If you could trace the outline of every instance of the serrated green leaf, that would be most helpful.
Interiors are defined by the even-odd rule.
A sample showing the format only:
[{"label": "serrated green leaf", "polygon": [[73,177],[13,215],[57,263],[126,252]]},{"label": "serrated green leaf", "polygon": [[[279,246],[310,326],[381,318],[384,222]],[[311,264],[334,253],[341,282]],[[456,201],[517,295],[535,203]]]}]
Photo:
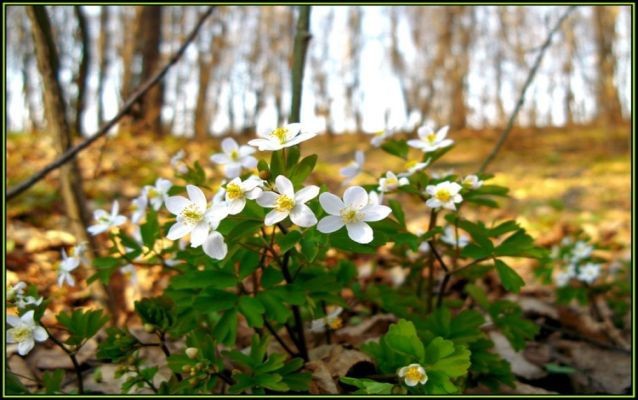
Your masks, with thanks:
[{"label": "serrated green leaf", "polygon": [[263,304],[258,300],[254,298],[246,296],[242,296],[239,300],[239,311],[245,316],[249,326],[252,327],[261,328],[263,325],[263,320],[262,316],[265,311]]},{"label": "serrated green leaf", "polygon": [[505,289],[512,292],[517,293],[521,290],[520,289],[525,283],[518,273],[502,261],[498,259],[495,259],[495,266],[502,284]]},{"label": "serrated green leaf", "polygon": [[277,242],[279,244],[281,253],[285,253],[296,245],[302,238],[302,234],[298,231],[290,231],[286,234],[278,237]]}]

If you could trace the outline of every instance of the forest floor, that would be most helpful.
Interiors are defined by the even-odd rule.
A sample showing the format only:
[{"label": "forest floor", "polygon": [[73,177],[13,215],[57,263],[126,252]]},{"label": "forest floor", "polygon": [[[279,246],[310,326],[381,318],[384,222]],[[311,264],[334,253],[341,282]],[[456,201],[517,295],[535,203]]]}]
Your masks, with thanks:
[{"label": "forest floor", "polygon": [[[488,171],[495,175],[491,182],[509,187],[511,197],[503,201],[501,209],[480,213],[495,218],[516,218],[542,245],[551,246],[569,234],[581,230],[604,248],[599,254],[607,260],[628,260],[631,256],[631,190],[630,127],[606,130],[595,128],[514,130]],[[554,303],[553,291],[536,280],[527,264],[517,265],[527,284],[516,298],[528,315],[538,320],[555,322],[556,332],[545,332],[522,353],[515,353],[503,345],[498,351],[512,363],[520,382],[515,391],[519,393],[626,393],[630,384],[630,320],[626,319],[626,329],[611,327],[604,321],[595,321],[587,309],[578,306],[558,307]],[[65,307],[88,304],[89,290],[83,283],[71,290],[55,286],[56,268],[61,247],[72,245],[75,239],[67,232],[62,201],[57,186],[57,171],[7,205],[7,284],[21,280],[38,285],[41,294],[53,299],[51,308],[54,312]],[[109,208],[113,199],[119,199],[122,207],[138,195],[143,185],[153,183],[157,177],[172,178],[174,173],[169,158],[183,148],[188,164],[198,160],[206,170],[209,178],[219,183],[220,177],[207,158],[219,148],[218,139],[198,142],[184,138],[123,135],[99,140],[79,156],[89,208]],[[331,190],[341,193],[338,169],[352,161],[355,149],[366,150],[365,169],[372,174],[358,178],[357,183],[373,183],[380,174],[399,167],[402,161],[370,147],[368,135],[343,135],[334,137],[320,136],[302,145],[302,156],[316,152],[320,161],[315,172],[315,179],[328,185]],[[54,147],[48,137],[42,135],[10,134],[7,141],[7,188],[21,181],[55,158]],[[452,169],[460,175],[474,173],[495,142],[498,131],[467,131],[450,133],[457,146],[434,166],[440,170]],[[45,369],[68,366],[54,360],[58,355],[53,348],[43,348],[23,360],[16,355],[10,357],[11,367],[20,370],[22,375],[37,377]],[[127,289],[129,304],[152,290],[153,272],[142,271],[138,287]],[[409,220],[412,228],[424,227],[427,217],[420,205],[402,199],[407,214],[418,216]],[[571,369],[545,369],[546,364],[569,365]],[[613,337],[609,335],[610,328],[615,330]]]}]

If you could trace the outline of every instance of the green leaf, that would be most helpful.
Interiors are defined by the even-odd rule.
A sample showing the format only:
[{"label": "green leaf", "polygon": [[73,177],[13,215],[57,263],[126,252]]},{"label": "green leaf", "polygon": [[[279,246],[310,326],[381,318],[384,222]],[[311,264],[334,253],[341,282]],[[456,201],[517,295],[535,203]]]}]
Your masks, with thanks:
[{"label": "green leaf", "polygon": [[402,319],[390,327],[387,333],[380,339],[379,343],[369,342],[362,346],[362,350],[370,355],[377,361],[382,372],[387,373],[395,372],[397,368],[416,362],[419,363],[423,361],[425,357],[425,349],[423,344],[417,335],[413,322]]},{"label": "green leaf", "polygon": [[405,219],[405,214],[400,203],[396,200],[393,199],[389,200],[389,205],[391,209],[393,214],[399,223],[404,227],[406,226]]},{"label": "green leaf", "polygon": [[131,237],[127,235],[122,231],[121,230],[118,234],[118,235],[124,246],[131,249],[135,251],[141,251],[142,249],[139,243]]},{"label": "green leaf", "polygon": [[392,390],[395,385],[391,383],[382,382],[378,382],[370,379],[361,379],[343,376],[339,379],[343,383],[357,387],[359,389],[352,394],[392,394]]},{"label": "green leaf", "polygon": [[154,245],[155,241],[159,234],[160,229],[156,211],[151,207],[148,212],[146,218],[146,222],[141,225],[140,229],[142,238],[144,245],[150,249],[152,249]]},{"label": "green leaf", "polygon": [[5,369],[5,386],[6,394],[14,395],[19,394],[31,394],[28,390],[22,383],[16,375]]},{"label": "green leaf", "polygon": [[93,260],[93,264],[96,268],[100,269],[105,268],[113,268],[118,266],[119,264],[119,259],[111,257],[98,257]]},{"label": "green leaf", "polygon": [[406,140],[388,140],[380,147],[385,151],[390,154],[394,155],[403,159],[407,159],[409,148]]},{"label": "green leaf", "polygon": [[277,151],[273,151],[271,155],[270,169],[271,175],[273,179],[280,175],[285,173],[285,168],[283,158],[283,150],[279,150]]},{"label": "green leaf", "polygon": [[286,169],[287,171],[291,169],[292,167],[296,165],[300,157],[300,150],[298,145],[296,145],[291,147],[287,148],[286,163]]},{"label": "green leaf", "polygon": [[494,345],[492,341],[485,338],[474,342],[469,345],[469,349],[471,353],[471,362],[470,373],[473,381],[477,384],[485,385],[494,392],[498,392],[500,387],[504,384],[513,388],[515,380],[514,376],[511,371],[510,364],[498,355],[491,351]]},{"label": "green leaf", "polygon": [[269,167],[267,162],[265,160],[261,159],[260,158],[257,165],[258,171],[262,172],[263,171],[269,171]]},{"label": "green leaf", "polygon": [[437,309],[428,316],[423,324],[423,328],[431,332],[434,337],[439,336],[445,339],[451,340],[456,344],[467,344],[485,337],[480,327],[484,324],[485,320],[480,312],[472,310],[465,310],[453,317],[450,308],[442,307]]},{"label": "green leaf", "polygon": [[57,369],[53,371],[48,371],[43,374],[42,381],[44,385],[44,389],[46,394],[52,394],[61,393],[61,388],[62,382],[64,378],[65,373],[63,369]]},{"label": "green leaf", "polygon": [[304,182],[313,170],[316,164],[318,157],[315,153],[302,159],[290,172],[290,179],[292,183],[296,186]]},{"label": "green leaf", "polygon": [[64,342],[70,345],[79,345],[94,336],[102,328],[109,318],[103,314],[102,310],[90,310],[85,312],[81,310],[74,310],[71,314],[62,312],[57,315],[57,319],[60,324],[65,327],[70,335],[68,339]]},{"label": "green leaf", "polygon": [[279,244],[281,253],[285,253],[296,245],[302,238],[302,234],[298,231],[289,231],[286,235],[280,236],[277,242]]},{"label": "green leaf", "polygon": [[496,248],[494,254],[498,256],[526,257],[535,258],[541,258],[546,252],[542,249],[538,248],[534,245],[533,238],[526,233],[522,228],[510,236]]},{"label": "green leaf", "polygon": [[257,296],[257,299],[264,305],[266,316],[270,319],[274,320],[280,323],[286,322],[288,318],[292,315],[290,310],[277,298],[265,291],[261,291]]},{"label": "green leaf", "polygon": [[492,255],[493,249],[485,248],[478,245],[474,243],[470,243],[462,248],[460,255],[464,258],[481,259],[488,258]]},{"label": "green leaf", "polygon": [[577,369],[574,368],[570,366],[566,366],[560,365],[553,363],[549,363],[544,366],[546,370],[550,373],[557,374],[571,374],[577,372]]},{"label": "green leaf", "polygon": [[209,288],[220,289],[237,286],[238,281],[234,274],[225,271],[215,270],[208,270],[200,271],[196,269],[188,269],[184,274],[175,276],[171,279],[170,287],[174,289],[186,289]]},{"label": "green leaf", "polygon": [[237,312],[233,309],[225,311],[213,330],[213,335],[218,342],[230,346],[234,346],[237,332]]},{"label": "green leaf", "polygon": [[519,225],[514,220],[510,220],[502,223],[493,228],[489,229],[489,235],[492,237],[497,237],[509,232],[514,231],[521,229]]},{"label": "green leaf", "polygon": [[200,294],[193,302],[193,306],[197,311],[209,313],[226,310],[233,307],[237,304],[238,298],[237,294],[217,289],[206,289],[204,293]]},{"label": "green leaf", "polygon": [[495,266],[500,278],[502,284],[506,290],[516,293],[520,292],[520,289],[525,283],[518,273],[502,261],[498,259],[495,259]]},{"label": "green leaf", "polygon": [[118,362],[123,359],[128,357],[137,347],[138,342],[136,338],[132,336],[129,332],[122,329],[112,327],[107,329],[107,338],[99,343],[98,346],[97,358],[101,360],[110,360],[113,362]]},{"label": "green leaf", "polygon": [[138,314],[144,323],[150,324],[158,328],[163,331],[170,329],[176,322],[176,312],[174,302],[166,296],[159,296],[161,297],[147,298],[135,302],[135,309]]},{"label": "green leaf", "polygon": [[468,295],[481,307],[485,309],[489,309],[489,302],[486,294],[484,290],[478,286],[474,284],[468,284],[465,289]]},{"label": "green leaf", "polygon": [[513,348],[517,351],[522,350],[525,346],[526,341],[533,339],[539,331],[539,326],[523,317],[523,312],[519,305],[513,302],[506,300],[499,300],[489,306],[488,311],[496,327],[500,329],[503,334],[510,342]]},{"label": "green leaf", "polygon": [[263,325],[263,320],[262,316],[265,311],[265,308],[262,303],[258,300],[252,297],[242,296],[239,300],[239,311],[245,316],[249,326],[252,327],[261,328]]}]

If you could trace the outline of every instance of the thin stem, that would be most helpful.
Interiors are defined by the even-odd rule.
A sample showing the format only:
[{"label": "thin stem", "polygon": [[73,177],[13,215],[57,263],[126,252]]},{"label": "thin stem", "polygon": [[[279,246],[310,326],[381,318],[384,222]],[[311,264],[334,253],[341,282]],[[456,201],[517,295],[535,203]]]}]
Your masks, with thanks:
[{"label": "thin stem", "polygon": [[62,349],[70,358],[74,367],[78,383],[78,394],[84,394],[84,388],[83,379],[79,364],[76,357],[76,352],[81,348],[82,344],[78,345],[75,351],[72,351],[65,346],[64,344],[51,334],[49,330],[44,326],[42,326],[47,333],[52,342]]},{"label": "thin stem", "polygon": [[[428,258],[428,280],[427,299],[426,303],[428,312],[432,311],[433,301],[434,277],[434,255],[432,251],[431,251]],[[428,232],[430,232],[434,229],[436,225],[437,213],[435,209],[431,209],[430,218]],[[432,241],[428,242],[431,243]]]},{"label": "thin stem", "polygon": [[152,381],[144,377],[140,370],[138,365],[136,364],[134,364],[135,371],[138,375],[150,388],[153,392],[157,394],[159,391]]},{"label": "thin stem", "polygon": [[296,357],[297,355],[283,340],[277,333],[273,327],[268,321],[264,319],[264,324],[269,332],[274,336],[277,341],[287,353],[289,353],[292,357]]},{"label": "thin stem", "polygon": [[[168,348],[166,341],[166,336],[165,338],[166,332],[162,331],[157,333],[160,340],[160,347],[165,355],[166,359],[168,360],[168,359],[171,355],[170,351]],[[181,382],[183,379],[181,373],[175,373],[177,380]]]}]

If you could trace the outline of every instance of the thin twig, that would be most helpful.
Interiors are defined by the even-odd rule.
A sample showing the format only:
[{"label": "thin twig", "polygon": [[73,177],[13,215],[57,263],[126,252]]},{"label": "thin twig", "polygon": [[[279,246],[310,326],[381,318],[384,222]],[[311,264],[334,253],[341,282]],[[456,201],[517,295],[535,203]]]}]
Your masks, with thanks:
[{"label": "thin twig", "polygon": [[50,333],[50,331],[44,326],[42,326],[47,333],[49,339],[59,347],[68,355],[72,362],[76,375],[78,383],[78,394],[84,394],[84,387],[82,373],[78,361],[76,357],[76,352],[81,348],[82,344],[76,347],[76,351],[72,351],[66,347],[63,343]]},{"label": "thin twig", "polygon": [[105,124],[94,134],[77,145],[65,151],[60,157],[26,180],[7,190],[6,197],[7,201],[11,200],[44,178],[51,172],[59,168],[72,159],[80,152],[97,140],[108,133],[112,127],[116,125],[124,116],[128,115],[135,104],[152,88],[159,83],[173,65],[182,57],[190,43],[194,40],[207,18],[208,18],[216,7],[211,5],[199,20],[192,32],[188,35],[180,48],[169,60],[165,66],[152,77],[142,84],[126,102],[117,114]]},{"label": "thin twig", "polygon": [[531,84],[539,68],[546,51],[550,45],[554,35],[559,29],[563,22],[574,9],[577,6],[569,6],[562,16],[558,20],[553,28],[549,33],[545,41],[541,47],[533,65],[529,72],[526,80],[522,88],[516,105],[510,116],[507,124],[494,147],[490,153],[483,162],[480,167],[478,172],[480,173],[485,171],[487,167],[493,160],[504,143],[513,127],[514,122],[525,100],[525,95],[528,88]]}]

